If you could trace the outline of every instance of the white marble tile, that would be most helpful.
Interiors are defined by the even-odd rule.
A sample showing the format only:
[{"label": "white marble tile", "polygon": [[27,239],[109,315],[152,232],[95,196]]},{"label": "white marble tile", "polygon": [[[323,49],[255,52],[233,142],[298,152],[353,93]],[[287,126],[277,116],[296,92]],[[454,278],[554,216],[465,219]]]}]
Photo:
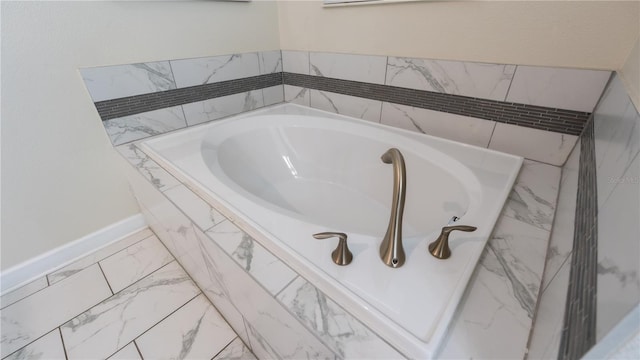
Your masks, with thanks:
[{"label": "white marble tile", "polygon": [[280,50],[276,50],[272,51],[268,51],[258,52],[259,62],[259,70],[260,74],[266,74],[282,72],[282,58]]},{"label": "white marble tile", "polygon": [[605,91],[600,102],[594,112],[594,135],[596,162],[597,167],[602,166],[604,157],[617,131],[624,125],[622,121],[627,110],[631,103],[631,101],[626,91],[626,89],[619,76],[616,73],[612,78]]},{"label": "white marble tile", "polygon": [[0,299],[0,308],[4,308],[10,305],[31,295],[36,292],[45,288],[49,285],[46,277],[41,277],[8,293],[3,295]]},{"label": "white marble tile", "polygon": [[467,290],[467,294],[458,310],[458,314],[451,326],[451,330],[440,354],[440,358],[507,358],[511,359],[523,358],[539,289],[548,238],[548,232],[508,217],[504,217],[499,220]]},{"label": "white marble tile", "polygon": [[185,186],[181,185],[168,190],[164,194],[186,214],[187,214],[194,223],[204,231],[227,219],[219,212]]},{"label": "white marble tile", "polygon": [[162,134],[174,130],[186,127],[186,121],[181,106],[166,108],[104,121],[102,122],[113,145],[116,146],[129,142],[152,136]]},{"label": "white marble tile", "polygon": [[621,178],[609,198],[598,211],[598,247],[597,251],[598,259],[596,336],[598,340],[608,333],[640,300],[640,261],[638,255],[640,251],[640,180],[640,156],[636,156],[635,160]]},{"label": "white marble tile", "polygon": [[[217,296],[221,299],[228,299],[243,315],[247,325],[251,325],[255,332],[252,336],[252,329],[247,327],[249,341],[251,348],[258,358],[262,358],[260,348],[263,344],[267,344],[281,358],[334,358],[335,354],[323,344],[301,324],[269,293],[257,284],[255,280],[236,263],[212,240],[204,240],[201,244],[201,250],[211,277],[219,281],[219,294],[212,293],[212,296]],[[255,339],[261,339],[258,346]],[[212,301],[217,307],[218,301]],[[257,338],[255,333],[260,333]]]},{"label": "white marble tile", "polygon": [[66,359],[61,336],[58,327],[52,331],[37,340],[17,351],[2,360],[37,360],[35,359],[49,360]]},{"label": "white marble tile", "polygon": [[80,73],[91,96],[94,102],[142,94],[164,91],[177,88],[176,86],[168,60],[167,61],[153,62],[123,65],[87,68],[80,69]]},{"label": "white marble tile", "polygon": [[134,244],[106,258],[99,263],[110,286],[113,292],[116,293],[157,270],[174,260],[172,256],[162,244],[155,235]]},{"label": "white marble tile", "polygon": [[597,184],[598,190],[598,206],[601,207],[606,202],[617,183],[617,181],[627,169],[640,150],[640,116],[636,111],[634,106],[629,100],[623,113],[610,116],[601,116],[599,109],[595,115],[595,141],[597,174],[598,178]]},{"label": "white marble tile", "polygon": [[114,360],[143,360],[139,353],[134,342],[131,342],[113,355],[107,359]]},{"label": "white marble tile", "polygon": [[506,100],[511,102],[586,112],[592,112],[606,85],[611,73],[610,71],[525,66],[517,66]]},{"label": "white marble tile", "polygon": [[254,353],[257,355],[258,359],[283,359],[283,357],[278,354],[276,350],[272,348],[268,341],[267,341],[261,336],[250,324],[246,323],[246,325],[250,343]]},{"label": "white marble tile", "polygon": [[135,144],[128,144],[116,148],[119,153],[146,179],[156,188],[162,191],[178,185],[181,183],[171,175],[141,150],[137,148]]},{"label": "white marble tile", "polygon": [[351,54],[326,53],[321,52],[310,52],[310,74],[313,75],[339,79],[349,80],[379,84],[384,84],[387,58],[383,56],[355,55]]},{"label": "white marble tile", "polygon": [[257,359],[247,346],[244,344],[240,338],[236,338],[223,350],[212,359],[215,360],[255,360]]},{"label": "white marble tile", "polygon": [[270,293],[274,295],[281,290],[295,278],[297,274],[272,254],[259,244],[250,236],[229,221],[225,221],[208,230],[206,234],[212,239],[238,264],[247,272]]},{"label": "white marble tile", "polygon": [[497,123],[494,130],[489,146],[492,149],[524,157],[530,159],[558,166],[563,165],[577,140],[577,136],[547,131],[502,123]]},{"label": "white marble tile", "polygon": [[560,267],[571,253],[573,248],[574,225],[577,195],[580,151],[580,142],[579,140],[562,170],[562,174],[556,209],[546,261],[542,284],[542,289],[545,289]]},{"label": "white marble tile", "polygon": [[199,58],[176,60],[171,60],[171,65],[176,83],[177,87],[180,88],[248,77],[259,75],[260,71],[258,53],[248,53]]},{"label": "white marble tile", "polygon": [[151,359],[211,359],[229,344],[237,336],[222,317],[205,297],[201,294],[138,338],[136,342],[143,357]]},{"label": "white marble tile", "polygon": [[149,228],[137,232],[104,247],[76,261],[47,275],[49,283],[53,284],[68,277],[105,258],[142,240],[151,236],[153,236],[153,232]]},{"label": "white marble tile", "polygon": [[264,102],[264,106],[268,106],[284,102],[284,89],[283,85],[274,86],[262,89]]},{"label": "white marble tile", "polygon": [[29,297],[5,308],[0,315],[2,332],[0,346],[1,358],[12,353],[52,330],[71,318],[109,297],[111,293],[105,279],[97,265],[92,266]]},{"label": "white marble tile", "polygon": [[169,250],[183,266],[185,270],[225,318],[237,334],[248,344],[248,338],[242,316],[230,301],[224,289],[211,271],[212,266],[207,266],[210,257],[203,253],[201,243],[210,239],[187,218],[167,199],[159,192],[148,184],[142,178],[142,182],[138,181],[132,183],[136,197],[140,204],[145,218],[150,226]]},{"label": "white marble tile", "polygon": [[288,85],[284,85],[284,93],[285,101],[305,106],[310,106],[310,89],[294,86]]},{"label": "white marble tile", "polygon": [[517,179],[505,205],[503,212],[503,216],[508,216],[542,229],[551,231],[553,221],[556,207],[556,203],[561,175],[561,168],[546,164],[529,160],[525,160],[521,168]]},{"label": "white marble tile", "polygon": [[382,109],[381,123],[384,124],[430,135],[487,148],[495,125],[494,121],[480,119],[419,108],[408,106],[383,102]]},{"label": "white marble tile", "polygon": [[278,299],[289,308],[291,312],[311,329],[342,358],[347,359],[356,358],[365,359],[399,359],[404,357],[346,311],[307,281],[301,277],[298,277],[278,295]]},{"label": "white marble tile", "polygon": [[389,57],[385,84],[395,86],[435,92],[504,101],[506,97],[516,66],[512,65],[479,63],[408,58]]},{"label": "white marble tile", "polygon": [[200,291],[188,276],[175,261],[67,322],[61,328],[68,359],[103,358],[112,354],[130,342],[152,326],[170,314],[196,296]]},{"label": "white marble tile", "polygon": [[314,90],[310,90],[310,106],[319,109],[335,113],[354,117],[374,122],[379,122],[381,113],[381,103],[380,101],[329,92]]},{"label": "white marble tile", "polygon": [[283,71],[286,72],[303,74],[310,75],[309,52],[303,51],[294,51],[282,50]]},{"label": "white marble tile", "polygon": [[248,92],[235,94],[211,99],[207,100],[183,105],[184,112],[187,122],[190,126],[236,114],[256,109],[264,106],[264,102],[261,90],[254,90]]},{"label": "white marble tile", "polygon": [[555,276],[541,295],[538,304],[534,325],[532,330],[527,359],[537,360],[557,358],[564,321],[565,306],[571,265],[571,255],[561,265]]}]

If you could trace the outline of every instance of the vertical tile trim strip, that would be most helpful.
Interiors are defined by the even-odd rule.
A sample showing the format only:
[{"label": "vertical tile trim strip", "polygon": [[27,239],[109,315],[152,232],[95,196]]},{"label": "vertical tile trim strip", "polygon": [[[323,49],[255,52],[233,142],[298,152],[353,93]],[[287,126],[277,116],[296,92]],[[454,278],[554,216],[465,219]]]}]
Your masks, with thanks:
[{"label": "vertical tile trim strip", "polygon": [[594,126],[593,115],[581,136],[581,148],[576,209],[574,227],[573,252],[565,312],[564,323],[558,355],[558,359],[567,360],[580,359],[596,342],[597,255],[597,195]]}]

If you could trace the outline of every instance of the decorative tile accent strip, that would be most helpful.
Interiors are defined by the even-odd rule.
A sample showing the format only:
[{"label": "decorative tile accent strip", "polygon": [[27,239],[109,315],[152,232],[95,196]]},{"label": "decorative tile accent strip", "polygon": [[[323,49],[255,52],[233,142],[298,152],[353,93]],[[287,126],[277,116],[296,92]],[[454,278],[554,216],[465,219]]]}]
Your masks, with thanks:
[{"label": "decorative tile accent strip", "polygon": [[95,105],[103,121],[146,112],[224,96],[266,88],[282,84],[282,72],[273,73],[195,86],[145,94],[104,101],[96,102]]},{"label": "decorative tile accent strip", "polygon": [[597,305],[596,301],[597,289],[597,233],[597,191],[594,132],[593,119],[586,126],[585,130],[581,137],[581,148],[575,223],[575,228],[573,246],[573,255],[571,261],[571,268],[563,329],[558,358],[569,360],[581,358],[596,342],[596,315]]},{"label": "decorative tile accent strip", "polygon": [[483,99],[391,86],[293,73],[283,72],[283,84],[370,99],[467,116],[538,129],[573,135],[580,135],[591,113],[558,109],[522,104]]}]

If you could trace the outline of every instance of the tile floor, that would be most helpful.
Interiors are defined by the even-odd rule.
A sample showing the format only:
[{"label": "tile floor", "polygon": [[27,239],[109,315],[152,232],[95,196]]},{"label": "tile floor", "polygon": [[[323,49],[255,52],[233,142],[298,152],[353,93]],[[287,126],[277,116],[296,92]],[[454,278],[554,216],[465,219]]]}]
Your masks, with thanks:
[{"label": "tile floor", "polygon": [[144,229],[111,244],[45,276],[0,297],[1,335],[0,350],[2,359],[198,359],[256,359],[251,352],[175,260],[151,230]]}]

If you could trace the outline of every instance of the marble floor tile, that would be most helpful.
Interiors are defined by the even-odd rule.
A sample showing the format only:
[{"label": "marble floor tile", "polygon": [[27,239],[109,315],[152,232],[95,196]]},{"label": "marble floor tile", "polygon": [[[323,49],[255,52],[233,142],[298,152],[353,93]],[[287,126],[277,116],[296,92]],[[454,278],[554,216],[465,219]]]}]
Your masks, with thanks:
[{"label": "marble floor tile", "polygon": [[37,340],[17,351],[2,360],[34,360],[38,359],[47,360],[55,360],[59,359],[64,360],[66,359],[60,331],[57,327],[55,329]]},{"label": "marble floor tile", "polygon": [[0,308],[4,308],[48,286],[47,277],[41,277],[8,293],[1,296],[0,299]]},{"label": "marble floor tile", "polygon": [[107,359],[114,360],[143,360],[134,342],[131,342],[113,355]]},{"label": "marble floor tile", "polygon": [[195,297],[200,291],[186,273],[176,262],[172,262],[154,273],[118,293],[67,322],[61,328],[68,359],[104,358],[114,353],[170,314]]},{"label": "marble floor tile", "polygon": [[166,196],[184,212],[188,214],[192,220],[201,230],[205,231],[226,219],[225,217],[206,202],[196,195],[184,185],[180,185],[164,192]]},{"label": "marble floor tile", "polygon": [[297,274],[276,257],[259,244],[250,236],[229,221],[224,221],[206,232],[218,245],[261,284],[273,295],[281,290],[295,278]]},{"label": "marble floor tile", "polygon": [[140,241],[153,235],[153,232],[147,228],[126,237],[102,248],[70,264],[47,275],[48,280],[51,285],[70,276],[90,266],[111,255]]},{"label": "marble floor tile", "polygon": [[0,346],[1,358],[21,348],[72,318],[102,301],[112,295],[108,285],[100,269],[96,264],[64,280],[57,283],[5,308],[0,315],[2,332]]},{"label": "marble floor tile", "polygon": [[544,230],[550,231],[552,226],[555,210],[561,174],[561,169],[558,167],[529,160],[524,160],[520,173],[505,205],[504,215],[524,222]]},{"label": "marble floor tile", "polygon": [[229,345],[213,358],[213,360],[254,360],[258,359],[255,356],[241,340],[238,336]]},{"label": "marble floor tile", "polygon": [[262,91],[257,90],[247,92],[234,94],[191,103],[183,105],[184,113],[189,126],[195,125],[222,118],[228,116],[250,111],[264,106],[264,101]]},{"label": "marble floor tile", "polygon": [[17,351],[2,360],[34,360],[38,359],[47,360],[66,359],[64,352],[64,346],[62,343],[62,338],[60,334],[60,330],[57,328],[37,340]]},{"label": "marble floor tile", "polygon": [[353,358],[370,359],[398,359],[404,357],[381,339],[377,335],[311,284],[299,276],[278,295],[278,299],[300,320],[304,323],[342,358],[349,359]]},{"label": "marble floor tile", "polygon": [[205,296],[201,294],[144,334],[136,340],[141,353],[144,358],[153,359],[169,358],[174,359],[211,359],[229,344],[237,336],[224,319],[210,303]]},{"label": "marble floor tile", "polygon": [[264,102],[264,106],[268,106],[283,102],[284,102],[284,88],[282,84],[262,89],[263,96]]},{"label": "marble floor tile", "polygon": [[384,84],[385,80],[387,57],[381,56],[362,55],[319,52],[310,52],[310,71],[311,75],[364,82],[369,83]]},{"label": "marble floor tile", "polygon": [[174,260],[172,256],[156,236],[151,236],[99,262],[106,278],[113,292],[116,293],[148,275]]}]

